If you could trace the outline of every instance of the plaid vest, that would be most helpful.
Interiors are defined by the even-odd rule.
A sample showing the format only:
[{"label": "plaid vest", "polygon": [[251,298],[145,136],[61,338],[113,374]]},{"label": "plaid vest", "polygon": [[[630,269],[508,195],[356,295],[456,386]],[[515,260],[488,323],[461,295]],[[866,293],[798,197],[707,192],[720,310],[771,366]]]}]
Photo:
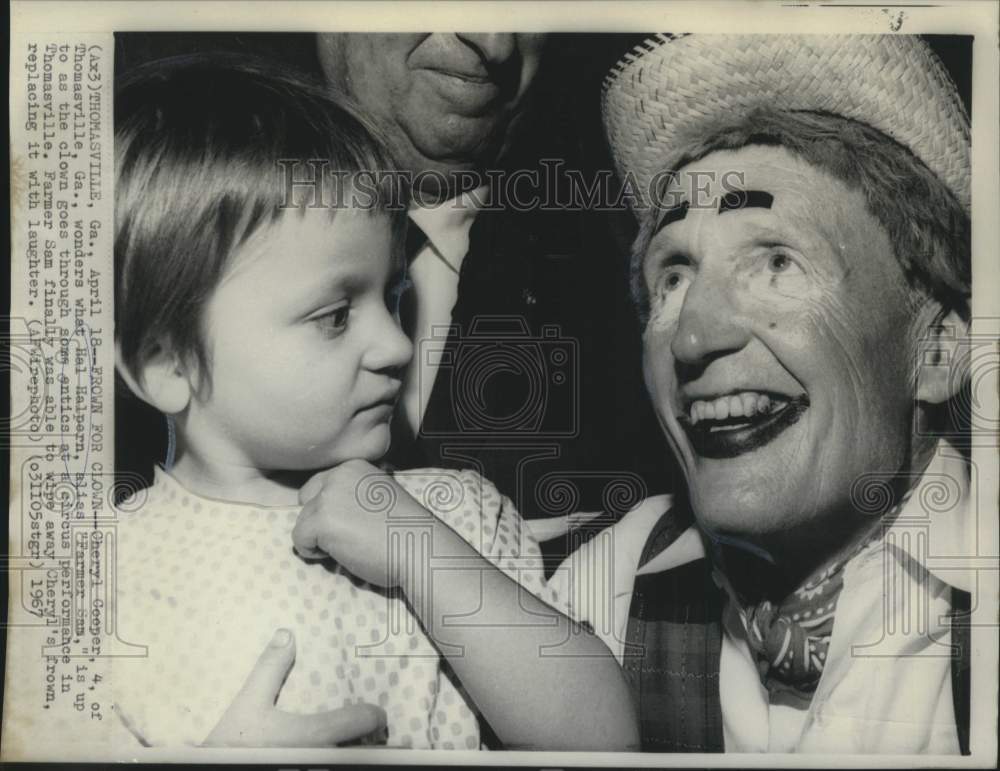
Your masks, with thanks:
[{"label": "plaid vest", "polygon": [[[724,752],[723,728],[719,687],[719,665],[722,637],[722,594],[712,579],[710,561],[701,559],[675,569],[636,577],[626,633],[623,667],[638,707],[642,750],[657,752]],[[692,519],[685,507],[675,507],[660,518],[647,539],[639,564],[643,565],[663,550],[691,525]]]},{"label": "plaid vest", "polygon": [[[636,577],[627,625],[623,667],[639,712],[641,749],[650,752],[721,752],[725,751],[719,677],[722,637],[723,594],[712,579],[710,561],[702,559],[674,569]],[[953,589],[952,629],[953,633],[952,692],[961,754],[969,755],[970,689],[970,664],[969,613],[971,598],[968,592]],[[638,565],[644,565],[662,551],[692,524],[692,517],[682,506],[666,512],[651,530]]]}]

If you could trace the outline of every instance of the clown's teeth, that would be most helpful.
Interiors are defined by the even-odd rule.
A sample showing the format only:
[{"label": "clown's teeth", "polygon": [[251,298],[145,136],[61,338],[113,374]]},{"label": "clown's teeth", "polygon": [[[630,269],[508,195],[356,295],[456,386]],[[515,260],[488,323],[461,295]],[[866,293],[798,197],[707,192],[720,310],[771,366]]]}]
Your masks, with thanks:
[{"label": "clown's teeth", "polygon": [[762,415],[776,413],[788,405],[787,400],[779,398],[772,399],[769,395],[751,391],[747,391],[737,394],[724,396],[711,400],[697,400],[692,402],[688,410],[688,415],[691,426],[706,420],[725,420],[738,417],[752,417],[758,414]]}]

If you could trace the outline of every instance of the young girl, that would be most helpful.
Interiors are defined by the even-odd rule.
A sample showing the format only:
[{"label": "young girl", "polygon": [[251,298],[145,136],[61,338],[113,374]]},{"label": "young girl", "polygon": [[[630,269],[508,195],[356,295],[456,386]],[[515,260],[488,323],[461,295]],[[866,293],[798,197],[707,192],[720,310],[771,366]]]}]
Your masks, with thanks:
[{"label": "young girl", "polygon": [[[170,419],[176,450],[153,484],[124,503],[118,530],[117,616],[120,637],[148,649],[146,658],[114,660],[112,674],[117,716],[139,742],[150,745],[202,743],[222,717],[277,628],[290,629],[298,643],[297,658],[275,706],[288,712],[315,713],[362,701],[385,709],[390,747],[480,748],[478,717],[401,593],[374,587],[329,560],[303,558],[292,549],[292,533],[299,515],[299,487],[314,473],[355,459],[378,460],[389,446],[389,420],[412,349],[393,314],[404,270],[398,259],[406,214],[393,186],[392,164],[359,116],[310,87],[247,63],[171,62],[147,68],[129,81],[116,96],[116,341],[119,371],[131,390]],[[418,471],[395,475],[395,484],[503,568],[541,582],[539,553],[507,499],[473,472]],[[507,660],[480,651],[462,667],[480,667],[474,695],[513,742],[538,735],[538,714],[562,709],[549,681],[538,681],[539,693],[511,692],[496,675]],[[497,573],[505,584],[486,581],[482,603],[491,614],[522,601],[509,591],[513,582]],[[597,684],[585,676],[593,664],[580,659],[567,695]],[[593,717],[622,721],[620,702],[603,697]],[[565,734],[546,742],[550,748],[575,741]],[[498,645],[521,632],[497,629]],[[567,628],[540,622],[549,638]]]}]

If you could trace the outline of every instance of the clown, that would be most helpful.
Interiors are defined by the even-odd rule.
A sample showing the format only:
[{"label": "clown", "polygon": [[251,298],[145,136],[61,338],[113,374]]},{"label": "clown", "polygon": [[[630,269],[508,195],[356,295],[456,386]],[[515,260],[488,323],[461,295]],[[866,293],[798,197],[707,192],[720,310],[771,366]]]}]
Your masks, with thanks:
[{"label": "clown", "polygon": [[635,188],[640,229],[633,250],[633,289],[642,324],[646,383],[665,434],[687,478],[687,496],[647,502],[570,558],[551,587],[572,598],[570,614],[588,621],[623,662],[639,704],[643,748],[656,751],[959,753],[968,742],[968,650],[959,654],[965,630],[952,619],[970,604],[968,576],[934,555],[969,555],[968,465],[947,438],[963,380],[949,371],[969,322],[969,128],[953,84],[925,42],[910,36],[691,36],[651,38],[617,66],[605,81],[604,122],[619,171]]}]

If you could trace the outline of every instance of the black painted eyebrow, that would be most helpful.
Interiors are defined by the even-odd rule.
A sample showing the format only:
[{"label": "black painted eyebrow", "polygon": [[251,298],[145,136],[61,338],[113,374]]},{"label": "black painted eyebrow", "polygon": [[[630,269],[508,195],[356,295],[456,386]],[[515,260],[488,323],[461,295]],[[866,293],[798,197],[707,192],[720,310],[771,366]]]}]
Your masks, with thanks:
[{"label": "black painted eyebrow", "polygon": [[685,219],[690,205],[686,200],[675,206],[665,209],[653,232],[654,236],[665,227],[670,224]]},{"label": "black painted eyebrow", "polygon": [[752,207],[770,209],[773,203],[774,196],[766,191],[754,190],[733,190],[721,197],[719,205],[719,214],[731,210],[735,210]]}]

